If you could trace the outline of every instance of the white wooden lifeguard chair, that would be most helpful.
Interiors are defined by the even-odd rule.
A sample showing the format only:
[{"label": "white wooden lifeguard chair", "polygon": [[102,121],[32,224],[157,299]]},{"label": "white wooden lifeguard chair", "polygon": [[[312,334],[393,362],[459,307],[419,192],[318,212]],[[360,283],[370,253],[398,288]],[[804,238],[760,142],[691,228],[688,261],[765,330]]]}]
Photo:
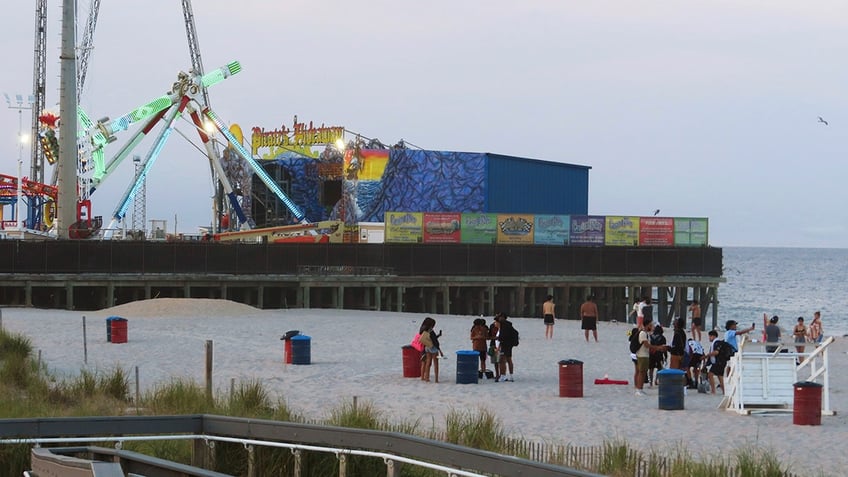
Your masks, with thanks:
[{"label": "white wooden lifeguard chair", "polygon": [[[794,401],[794,384],[800,381],[815,382],[822,385],[822,415],[834,415],[835,411],[830,408],[828,346],[834,342],[834,337],[828,337],[821,343],[805,343],[805,353],[797,353],[794,342],[766,343],[748,340],[746,336],[740,336],[739,350],[729,361],[730,373],[725,379],[725,395],[718,407],[742,414],[750,414],[754,412],[792,412]],[[767,352],[765,346],[778,346],[773,352]]]}]

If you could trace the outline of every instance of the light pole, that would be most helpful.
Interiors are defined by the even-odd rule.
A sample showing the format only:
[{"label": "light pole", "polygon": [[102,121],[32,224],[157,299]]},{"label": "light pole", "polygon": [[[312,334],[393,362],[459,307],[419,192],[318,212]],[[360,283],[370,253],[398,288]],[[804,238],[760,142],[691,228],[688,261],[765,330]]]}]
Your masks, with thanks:
[{"label": "light pole", "polygon": [[15,212],[17,229],[22,231],[22,205],[23,201],[22,186],[23,177],[22,176],[22,169],[23,159],[22,154],[24,145],[30,141],[29,135],[23,135],[22,124],[22,114],[23,110],[31,110],[35,101],[34,96],[30,94],[25,102],[23,95],[19,94],[15,94],[15,104],[13,105],[11,99],[7,93],[3,93],[9,109],[16,109],[19,114],[19,127],[18,136],[19,148],[16,209]]}]

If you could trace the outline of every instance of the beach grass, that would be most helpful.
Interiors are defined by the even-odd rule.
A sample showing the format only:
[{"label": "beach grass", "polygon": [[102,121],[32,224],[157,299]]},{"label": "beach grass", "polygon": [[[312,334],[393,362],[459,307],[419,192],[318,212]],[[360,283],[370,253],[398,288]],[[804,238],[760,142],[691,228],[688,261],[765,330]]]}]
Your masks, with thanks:
[{"label": "beach grass", "polygon": [[[69,380],[56,380],[32,356],[32,347],[27,339],[0,330],[0,416],[7,418],[62,416],[123,415],[135,404],[135,413],[148,415],[215,414],[398,432],[518,457],[529,458],[611,476],[632,477],[706,477],[719,476],[758,477],[792,477],[774,452],[751,446],[739,450],[733,455],[697,459],[682,446],[661,452],[648,446],[635,447],[624,439],[617,439],[588,450],[557,444],[546,444],[542,453],[527,451],[538,446],[506,435],[496,415],[485,409],[449,411],[443,426],[418,419],[407,422],[391,422],[369,401],[342,402],[327,417],[319,421],[310,420],[290,409],[283,400],[272,397],[260,380],[249,380],[233,386],[226,396],[210,400],[206,388],[189,379],[173,379],[143,394],[137,403],[131,403],[128,373],[117,367],[108,371],[81,370],[77,376]],[[214,470],[244,476],[250,464],[259,475],[287,475],[293,472],[296,458],[289,449],[262,447],[246,449],[243,444],[215,443]],[[125,449],[185,464],[191,463],[192,446],[189,441],[163,440],[125,442]],[[21,475],[29,466],[30,445],[0,445],[0,475]],[[336,455],[304,451],[301,456],[303,476],[338,475],[339,461]],[[349,456],[347,463],[348,475],[377,475],[386,473],[382,459]],[[444,474],[419,467],[404,465],[399,475],[413,477],[428,477]]]}]

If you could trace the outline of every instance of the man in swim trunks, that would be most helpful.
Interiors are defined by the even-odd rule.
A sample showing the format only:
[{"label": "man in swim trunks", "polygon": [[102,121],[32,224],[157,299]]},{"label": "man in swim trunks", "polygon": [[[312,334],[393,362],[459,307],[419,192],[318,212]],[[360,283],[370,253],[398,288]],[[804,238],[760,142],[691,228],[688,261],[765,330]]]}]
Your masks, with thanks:
[{"label": "man in swim trunks", "polygon": [[543,316],[545,327],[545,339],[553,339],[553,328],[555,321],[555,307],[553,297],[552,295],[547,295],[546,300],[543,304]]},{"label": "man in swim trunks", "polygon": [[595,341],[598,342],[597,328],[598,308],[594,301],[594,295],[589,295],[586,300],[581,306],[580,310],[581,320],[581,327],[584,331],[585,338],[588,343],[589,340],[589,331],[592,331]]},{"label": "man in swim trunks", "polygon": [[691,323],[691,334],[692,338],[700,342],[701,338],[702,323],[700,306],[698,300],[693,300],[688,309],[690,313]]}]

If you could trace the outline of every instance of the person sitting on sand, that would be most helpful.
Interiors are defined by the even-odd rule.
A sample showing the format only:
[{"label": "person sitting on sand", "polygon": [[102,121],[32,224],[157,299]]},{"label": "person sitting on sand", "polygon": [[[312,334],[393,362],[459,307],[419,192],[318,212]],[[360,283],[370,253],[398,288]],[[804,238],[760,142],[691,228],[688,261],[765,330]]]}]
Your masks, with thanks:
[{"label": "person sitting on sand", "polygon": [[486,372],[487,342],[489,331],[484,318],[478,318],[473,321],[473,325],[470,331],[470,337],[472,344],[472,349],[478,352],[480,363],[479,377],[483,377]]}]

